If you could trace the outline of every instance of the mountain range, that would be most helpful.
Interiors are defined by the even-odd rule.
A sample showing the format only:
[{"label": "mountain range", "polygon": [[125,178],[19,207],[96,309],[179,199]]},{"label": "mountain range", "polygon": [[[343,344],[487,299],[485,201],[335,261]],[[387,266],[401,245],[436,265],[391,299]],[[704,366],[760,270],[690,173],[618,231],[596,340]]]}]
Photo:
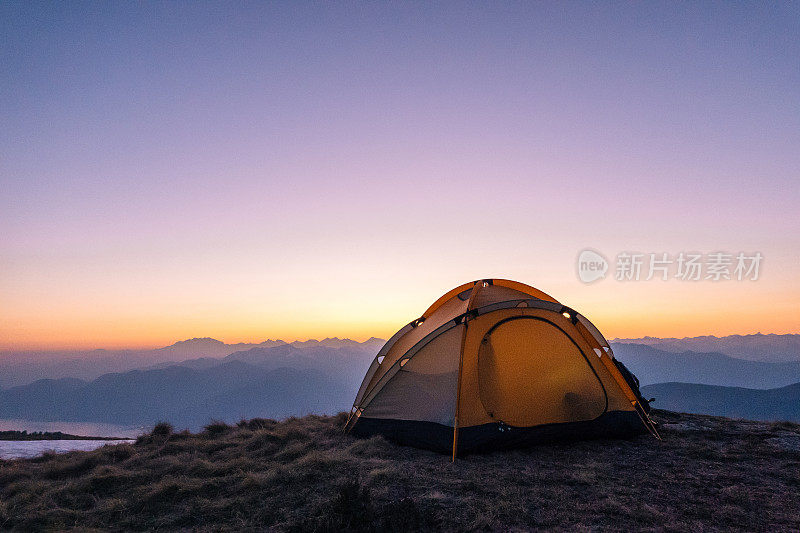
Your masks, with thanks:
[{"label": "mountain range", "polygon": [[721,337],[711,336],[704,336],[679,338],[662,338],[648,337],[625,339],[613,339],[613,343],[641,344],[653,347],[663,351],[680,353],[689,351],[696,352],[718,352],[732,357],[756,361],[779,362],[800,361],[800,334],[764,334],[759,333],[748,335],[733,335]]},{"label": "mountain range", "polygon": [[758,388],[765,389],[785,386],[800,381],[800,361],[780,362],[754,361],[736,358],[717,352],[689,352],[675,353],[640,344],[630,344],[613,342],[612,346],[615,357],[624,363],[639,379],[642,384],[650,384],[668,382],[698,383],[724,386]]},{"label": "mountain range", "polygon": [[671,382],[652,385],[642,387],[642,393],[648,397],[655,397],[656,401],[653,405],[661,409],[679,412],[716,415],[734,418],[757,420],[780,420],[800,422],[800,383],[779,388],[764,390],[735,387],[724,387],[700,384]]},{"label": "mountain range", "polygon": [[207,357],[191,359],[178,363],[166,363],[122,373],[108,373],[90,381],[73,378],[45,379],[0,391],[0,417],[48,421],[88,421],[121,424],[151,425],[161,420],[168,420],[181,427],[197,428],[215,419],[230,421],[261,416],[280,418],[316,413],[334,413],[349,409],[361,380],[374,355],[372,349],[354,342],[283,344],[239,351],[220,358]]},{"label": "mountain range", "polygon": [[[261,417],[279,418],[315,413],[334,413],[348,410],[367,367],[384,341],[374,338],[361,342],[338,338],[287,343],[273,340],[255,344],[226,344],[210,338],[185,340],[157,350],[108,352],[95,350],[82,357],[68,357],[49,361],[7,357],[0,359],[0,418],[48,421],[79,421],[148,426],[165,419],[178,426],[196,429],[214,419],[232,422],[242,418]],[[655,407],[730,416],[746,413],[747,417],[764,420],[795,419],[798,404],[796,389],[787,386],[800,382],[800,361],[770,362],[738,358],[718,352],[665,351],[643,343],[613,342],[614,355],[639,377],[645,394],[657,397]],[[119,370],[103,372],[110,367]]]},{"label": "mountain range", "polygon": [[87,421],[134,425],[152,425],[161,420],[167,420],[181,427],[198,428],[215,419],[231,421],[262,415],[278,418],[316,413],[337,413],[353,401],[350,387],[340,381],[332,379],[318,371],[283,368],[269,370],[235,360],[202,370],[178,366],[157,370],[136,370],[121,374],[108,374],[87,383],[76,379],[41,380],[25,386],[0,391],[0,417],[50,421]]},{"label": "mountain range", "polygon": [[114,373],[200,358],[220,358],[241,351],[257,348],[267,348],[279,346],[291,346],[299,348],[346,348],[377,352],[385,341],[374,337],[362,342],[334,337],[321,340],[296,341],[268,340],[258,343],[241,343],[227,344],[211,338],[195,338],[178,342],[166,347],[148,350],[100,350],[78,351],[12,351],[0,352],[0,388],[6,388],[30,383],[43,378],[57,379],[72,378],[91,380],[108,373]]}]

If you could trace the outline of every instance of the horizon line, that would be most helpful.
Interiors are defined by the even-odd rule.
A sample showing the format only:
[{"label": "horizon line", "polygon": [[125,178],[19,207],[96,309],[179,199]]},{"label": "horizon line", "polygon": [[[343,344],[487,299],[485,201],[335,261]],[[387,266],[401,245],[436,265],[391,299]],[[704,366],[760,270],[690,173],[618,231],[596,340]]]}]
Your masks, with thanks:
[{"label": "horizon line", "polygon": [[[28,346],[24,347],[0,347],[0,353],[23,352],[76,352],[99,351],[146,351],[164,349],[185,342],[197,340],[212,340],[229,346],[240,344],[253,345],[255,346],[269,342],[280,342],[286,344],[313,342],[322,342],[328,340],[350,341],[362,344],[374,339],[386,342],[386,339],[372,335],[368,337],[348,337],[328,336],[320,339],[316,338],[297,338],[293,340],[286,340],[279,338],[269,338],[258,341],[236,341],[228,342],[209,336],[181,339],[165,345],[158,344],[136,345],[75,346],[47,347]],[[617,342],[627,340],[657,339],[666,340],[670,339],[681,340],[709,337],[722,338],[737,336],[741,337],[752,336],[770,336],[800,335],[800,332],[786,332],[782,333],[770,332],[766,333],[760,331],[753,333],[735,333],[724,335],[709,334],[678,337],[674,336],[664,337],[647,335],[635,337],[610,337],[606,339],[610,342]]]}]

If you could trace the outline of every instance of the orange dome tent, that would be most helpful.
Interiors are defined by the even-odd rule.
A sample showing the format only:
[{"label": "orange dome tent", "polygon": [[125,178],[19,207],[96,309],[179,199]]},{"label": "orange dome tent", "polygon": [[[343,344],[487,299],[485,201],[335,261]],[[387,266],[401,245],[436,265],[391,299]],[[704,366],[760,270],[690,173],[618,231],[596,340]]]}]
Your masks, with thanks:
[{"label": "orange dome tent", "polygon": [[375,357],[357,394],[345,429],[358,436],[381,434],[399,443],[452,453],[499,449],[555,440],[627,436],[648,431],[659,436],[647,414],[648,404],[639,396],[637,379],[614,359],[612,349],[599,331],[584,317],[543,292],[521,283],[502,279],[485,279],[461,285],[442,296],[421,316],[393,335]]}]

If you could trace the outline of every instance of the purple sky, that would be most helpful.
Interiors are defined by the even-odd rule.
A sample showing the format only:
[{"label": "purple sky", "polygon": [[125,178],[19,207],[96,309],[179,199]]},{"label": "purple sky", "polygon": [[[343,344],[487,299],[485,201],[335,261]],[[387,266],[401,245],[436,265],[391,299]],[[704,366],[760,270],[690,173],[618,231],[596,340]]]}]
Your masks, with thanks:
[{"label": "purple sky", "polygon": [[[232,341],[333,335],[386,336],[421,313],[441,293],[469,279],[494,276],[530,283],[584,312],[610,336],[794,332],[800,318],[800,9],[797,4],[669,3],[393,3],[58,3],[6,2],[0,3],[0,188],[0,347],[152,345],[201,334]],[[588,246],[613,256],[619,252],[760,251],[766,256],[762,278],[753,283],[580,283],[574,273],[575,256]]]}]

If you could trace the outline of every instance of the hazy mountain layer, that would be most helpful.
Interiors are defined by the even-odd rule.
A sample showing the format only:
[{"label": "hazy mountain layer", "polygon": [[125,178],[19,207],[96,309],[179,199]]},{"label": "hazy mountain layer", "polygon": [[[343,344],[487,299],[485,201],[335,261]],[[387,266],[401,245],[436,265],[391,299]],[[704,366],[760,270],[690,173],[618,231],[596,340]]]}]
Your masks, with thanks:
[{"label": "hazy mountain layer", "polygon": [[76,378],[86,380],[92,380],[104,374],[156,366],[165,367],[172,363],[197,358],[221,358],[236,352],[256,348],[267,348],[287,345],[301,349],[320,348],[349,349],[376,353],[384,343],[382,339],[372,338],[362,343],[348,339],[328,338],[321,340],[297,341],[290,343],[280,340],[269,340],[255,344],[242,343],[228,344],[209,338],[197,338],[178,342],[167,347],[150,350],[120,350],[0,352],[0,389],[27,384],[42,379]]},{"label": "hazy mountain layer", "polygon": [[279,417],[298,416],[310,413],[334,413],[349,407],[353,400],[351,384],[330,378],[318,371],[285,368],[267,369],[237,361],[232,361],[206,369],[198,370],[180,366],[144,371],[137,370],[121,374],[107,374],[89,383],[72,380],[41,380],[28,385],[0,391],[0,418],[17,418],[48,421],[86,421],[125,424],[151,425],[160,420],[169,420],[178,426],[196,428],[215,419],[231,422],[245,417],[262,416]]},{"label": "hazy mountain layer", "polygon": [[772,421],[782,420],[800,422],[800,382],[780,388],[766,390],[684,383],[662,383],[642,387],[642,393],[647,397],[655,397],[654,407],[674,411],[690,413],[698,413],[753,420]]},{"label": "hazy mountain layer", "polygon": [[[244,417],[282,417],[312,413],[329,413],[348,410],[366,369],[383,341],[376,339],[361,343],[345,339],[330,339],[292,343],[269,341],[256,345],[228,345],[212,339],[194,339],[149,352],[146,357],[112,356],[124,359],[127,364],[150,363],[139,369],[104,374],[91,379],[62,378],[40,380],[20,386],[0,389],[0,417],[47,421],[77,421],[145,425],[168,419],[180,427],[198,427],[214,418],[232,422]],[[800,362],[771,363],[744,360],[717,353],[672,353],[641,344],[614,343],[615,355],[637,375],[643,385],[671,382],[695,383],[753,389],[771,389],[800,382]],[[704,397],[695,395],[685,397],[687,411],[727,414],[718,403],[700,402]],[[765,404],[755,402],[747,417],[769,419],[782,413]],[[183,360],[163,362],[157,358],[186,356]],[[78,363],[91,367],[97,361],[86,358]],[[657,407],[682,408],[673,404],[657,403]],[[670,395],[658,400],[665,403]]]},{"label": "hazy mountain layer", "polygon": [[767,362],[749,361],[732,357],[719,353],[697,353],[693,352],[673,353],[660,350],[646,345],[632,344],[612,343],[615,356],[621,361],[638,377],[642,384],[670,382],[703,383],[703,384],[767,389],[783,386],[800,381],[800,361],[790,362]]},{"label": "hazy mountain layer", "polygon": [[733,357],[757,361],[779,362],[800,361],[800,334],[787,334],[783,335],[771,334],[765,335],[760,333],[751,335],[734,335],[721,337],[711,336],[704,336],[678,339],[674,338],[664,338],[646,337],[634,339],[614,339],[615,343],[642,344],[654,347],[669,352],[683,352],[687,351],[702,352],[719,352]]}]

